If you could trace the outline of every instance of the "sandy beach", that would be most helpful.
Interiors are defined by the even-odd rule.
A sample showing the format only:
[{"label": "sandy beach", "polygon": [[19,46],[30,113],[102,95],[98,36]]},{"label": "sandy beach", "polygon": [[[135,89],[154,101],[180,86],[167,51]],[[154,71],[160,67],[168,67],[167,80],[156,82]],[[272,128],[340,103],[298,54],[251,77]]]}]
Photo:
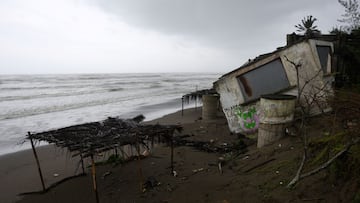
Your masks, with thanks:
[{"label": "sandy beach", "polygon": [[[205,152],[190,146],[176,146],[174,152],[174,156],[176,176],[170,172],[170,148],[164,144],[153,148],[149,156],[141,161],[134,161],[124,164],[115,166],[111,164],[96,166],[100,202],[218,202],[222,203],[239,202],[333,202],[346,201],[352,199],[346,194],[355,190],[353,184],[340,188],[328,183],[326,174],[322,172],[299,183],[294,191],[287,189],[286,185],[296,172],[301,155],[301,141],[294,137],[286,137],[278,142],[258,150],[253,142],[246,139],[247,149],[238,154],[230,153],[213,153]],[[41,190],[41,184],[32,151],[27,150],[0,157],[1,202],[95,202],[95,195],[92,189],[92,185],[90,167],[86,168],[87,175],[68,180],[60,184],[43,194],[17,195],[21,193]],[[184,129],[181,135],[186,135],[188,140],[209,142],[214,146],[222,146],[232,143],[237,143],[240,139],[229,132],[225,118],[219,112],[219,118],[207,121],[201,119],[201,108],[185,110],[183,117],[179,111],[148,123],[171,124],[181,124]],[[64,178],[80,173],[80,168],[78,171],[79,158],[73,158],[64,150],[51,146],[37,147],[41,165],[45,178],[45,184],[48,186]],[[222,173],[218,170],[219,157],[225,158],[226,162],[222,167]],[[140,183],[146,183],[145,191]],[[103,160],[102,156],[97,156],[98,161]],[[88,159],[85,165],[90,166]]]}]

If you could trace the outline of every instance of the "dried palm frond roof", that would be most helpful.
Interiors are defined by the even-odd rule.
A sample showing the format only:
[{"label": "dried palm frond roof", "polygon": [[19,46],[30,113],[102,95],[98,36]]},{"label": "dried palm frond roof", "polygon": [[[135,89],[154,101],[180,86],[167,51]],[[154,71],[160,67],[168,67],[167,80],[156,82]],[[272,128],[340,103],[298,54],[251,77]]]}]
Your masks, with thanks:
[{"label": "dried palm frond roof", "polygon": [[189,103],[190,100],[201,100],[203,95],[216,94],[217,94],[216,90],[212,88],[213,89],[205,89],[196,91],[183,95],[182,98],[184,102]]},{"label": "dried palm frond roof", "polygon": [[181,131],[181,127],[177,125],[146,125],[138,123],[145,118],[141,115],[131,119],[109,118],[103,121],[87,123],[39,133],[34,134],[30,133],[27,135],[27,139],[33,139],[39,141],[44,141],[62,148],[67,148],[71,151],[75,151],[79,152],[85,156],[88,156],[92,154],[101,152],[121,146],[130,144],[131,145],[135,145],[138,143],[145,143],[145,141],[158,136],[164,137],[166,140],[170,140],[175,130]]}]

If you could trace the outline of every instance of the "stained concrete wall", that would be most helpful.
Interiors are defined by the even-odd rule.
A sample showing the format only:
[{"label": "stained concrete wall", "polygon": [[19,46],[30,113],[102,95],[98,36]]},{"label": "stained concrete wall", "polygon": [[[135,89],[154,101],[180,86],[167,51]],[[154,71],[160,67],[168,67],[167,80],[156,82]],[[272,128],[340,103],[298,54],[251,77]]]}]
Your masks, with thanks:
[{"label": "stained concrete wall", "polygon": [[[330,42],[315,40],[307,40],[276,51],[264,58],[248,65],[242,67],[222,76],[219,80],[214,83],[214,87],[219,94],[224,113],[228,121],[229,128],[232,132],[239,133],[251,133],[257,130],[258,118],[260,118],[261,110],[259,107],[259,99],[245,103],[245,98],[239,84],[237,77],[250,71],[258,68],[268,63],[280,58],[290,86],[280,91],[283,94],[298,96],[296,71],[294,67],[286,58],[298,64],[302,64],[299,70],[299,84],[301,88],[304,87],[303,93],[300,100],[304,105],[310,102],[311,104],[311,96],[315,94],[322,97],[317,99],[319,104],[313,104],[311,108],[314,113],[327,108],[326,98],[331,94],[331,83],[334,79],[331,75],[331,57],[328,58],[327,72],[325,74],[322,70],[316,46],[330,46],[333,54],[333,44]],[[244,129],[243,125],[244,122],[250,124],[247,126],[254,126],[254,129]],[[250,114],[254,117],[249,118]],[[253,113],[255,107],[255,116]]]}]

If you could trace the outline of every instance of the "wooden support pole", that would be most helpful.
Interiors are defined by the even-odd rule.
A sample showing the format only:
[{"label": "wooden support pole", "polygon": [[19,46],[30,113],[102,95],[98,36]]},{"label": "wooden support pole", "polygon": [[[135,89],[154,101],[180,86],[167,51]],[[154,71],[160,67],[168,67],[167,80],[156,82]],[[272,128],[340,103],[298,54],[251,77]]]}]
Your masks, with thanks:
[{"label": "wooden support pole", "polygon": [[96,197],[96,203],[99,203],[99,198],[97,189],[96,174],[96,168],[93,154],[91,154],[92,171],[92,175],[93,187]]},{"label": "wooden support pole", "polygon": [[173,135],[172,135],[170,140],[171,144],[170,142],[171,148],[171,174],[175,173],[174,172],[174,164],[173,160],[174,154],[174,146],[173,139]]},{"label": "wooden support pole", "polygon": [[137,140],[136,147],[138,158],[137,163],[138,161],[138,168],[139,180],[139,184],[140,192],[144,191],[143,190],[143,182],[144,184],[143,178],[144,180],[143,176],[141,162],[140,149],[139,138],[137,133],[136,136]]},{"label": "wooden support pole", "polygon": [[129,158],[129,155],[123,150],[126,150],[126,146],[123,146],[119,148],[120,151],[122,155],[122,158],[127,159]]},{"label": "wooden support pole", "polygon": [[81,163],[82,169],[82,173],[85,174],[84,160],[83,159],[82,153],[80,153]]},{"label": "wooden support pole", "polygon": [[118,151],[116,146],[114,149],[115,151],[115,155],[117,159],[118,157]]},{"label": "wooden support pole", "polygon": [[195,96],[195,111],[197,111],[197,96]]},{"label": "wooden support pole", "polygon": [[195,93],[196,91],[195,96],[195,111],[197,111],[197,105],[198,95],[197,90],[198,92],[198,87],[196,84],[196,88]]},{"label": "wooden support pole", "polygon": [[28,136],[29,136],[32,148],[33,153],[36,160],[37,165],[39,174],[40,177],[43,190],[44,191],[46,190],[43,177],[41,169],[40,164],[35,147],[33,142],[32,137],[30,132],[28,132]]},{"label": "wooden support pole", "polygon": [[182,97],[182,117],[184,114],[184,97]]}]

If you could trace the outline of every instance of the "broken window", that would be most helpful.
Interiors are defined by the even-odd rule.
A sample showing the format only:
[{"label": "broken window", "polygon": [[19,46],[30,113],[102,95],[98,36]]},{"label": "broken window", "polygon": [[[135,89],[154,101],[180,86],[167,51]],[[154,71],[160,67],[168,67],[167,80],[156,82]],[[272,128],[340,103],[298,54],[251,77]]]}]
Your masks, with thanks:
[{"label": "broken window", "polygon": [[256,69],[241,75],[237,77],[239,84],[245,100],[245,102],[260,98],[261,95],[274,93],[287,88],[290,86],[289,82],[282,63],[280,59],[275,60],[270,62],[264,65],[259,67]]},{"label": "broken window", "polygon": [[322,69],[324,73],[328,73],[328,62],[331,52],[331,47],[329,46],[318,46],[320,45],[316,46],[321,66]]}]

